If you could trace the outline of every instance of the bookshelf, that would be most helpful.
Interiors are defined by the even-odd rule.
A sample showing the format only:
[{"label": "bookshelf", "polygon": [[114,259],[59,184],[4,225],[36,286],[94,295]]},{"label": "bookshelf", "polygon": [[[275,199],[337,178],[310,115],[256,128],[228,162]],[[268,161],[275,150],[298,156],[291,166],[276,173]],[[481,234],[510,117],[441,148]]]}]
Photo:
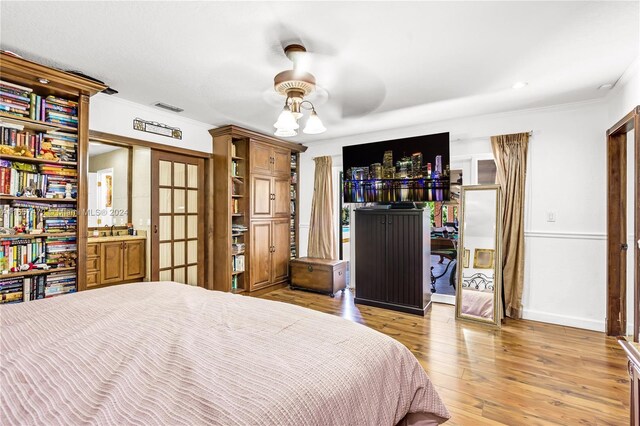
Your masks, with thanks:
[{"label": "bookshelf", "polygon": [[[295,236],[293,242],[297,254],[297,217],[291,214],[290,207],[297,209],[297,199],[291,199],[290,195],[297,192],[297,170],[298,152],[306,150],[304,146],[284,141],[234,126],[227,126],[209,131],[213,139],[214,183],[216,189],[214,197],[214,289],[234,293],[248,293],[265,290],[288,281],[288,263],[291,257],[291,232]],[[296,163],[295,167],[290,167],[293,159]],[[292,181],[292,173],[296,174]]]},{"label": "bookshelf", "polygon": [[89,97],[105,89],[102,85],[71,74],[4,53],[0,54],[0,195],[0,303],[19,302],[64,294],[84,289],[86,284],[86,216],[77,213],[86,211],[86,160],[88,129]]},{"label": "bookshelf", "polygon": [[290,258],[295,260],[299,255],[299,239],[298,232],[299,228],[298,201],[299,177],[298,173],[299,165],[299,153],[292,151],[290,165],[291,169],[290,192],[291,205],[290,210],[291,217],[290,220]]}]

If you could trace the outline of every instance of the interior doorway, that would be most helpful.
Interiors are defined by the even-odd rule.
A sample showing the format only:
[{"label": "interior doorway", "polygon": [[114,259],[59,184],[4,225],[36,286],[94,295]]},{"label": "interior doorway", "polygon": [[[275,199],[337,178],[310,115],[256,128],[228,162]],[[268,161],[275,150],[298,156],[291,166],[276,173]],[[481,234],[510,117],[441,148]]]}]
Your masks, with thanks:
[{"label": "interior doorway", "polygon": [[[628,285],[634,289],[628,293],[634,298],[631,304],[633,324],[633,341],[638,342],[640,325],[640,184],[637,173],[640,165],[640,105],[633,110],[607,131],[607,310],[606,331],[608,335],[622,336],[627,334],[627,321]],[[633,270],[628,280],[628,267]],[[636,173],[628,173],[630,165]],[[632,228],[631,239],[627,228]],[[630,134],[633,138],[633,143],[629,142]],[[628,250],[633,250],[633,255],[629,255]],[[627,206],[634,206],[631,210]]]},{"label": "interior doorway", "polygon": [[152,210],[151,259],[152,269],[152,281],[172,281],[194,285],[204,282],[204,225],[205,220],[204,177],[204,160],[200,158],[152,150],[151,164],[152,182],[151,204]]}]

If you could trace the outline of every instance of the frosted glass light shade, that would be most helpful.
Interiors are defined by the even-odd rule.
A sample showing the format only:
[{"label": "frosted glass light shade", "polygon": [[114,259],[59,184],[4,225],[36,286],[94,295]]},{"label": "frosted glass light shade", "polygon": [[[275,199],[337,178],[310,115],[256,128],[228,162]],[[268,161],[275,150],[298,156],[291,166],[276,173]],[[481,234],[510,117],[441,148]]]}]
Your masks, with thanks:
[{"label": "frosted glass light shade", "polygon": [[318,134],[322,133],[326,131],[326,129],[318,116],[315,111],[312,111],[309,118],[303,131],[306,134]]},{"label": "frosted glass light shade", "polygon": [[283,110],[280,114],[277,121],[274,125],[276,129],[284,131],[293,131],[299,128],[299,124],[297,122],[294,116],[291,112],[288,106],[285,106]]},{"label": "frosted glass light shade", "polygon": [[279,129],[275,131],[274,135],[280,137],[290,137],[298,135],[296,130],[285,130]]}]

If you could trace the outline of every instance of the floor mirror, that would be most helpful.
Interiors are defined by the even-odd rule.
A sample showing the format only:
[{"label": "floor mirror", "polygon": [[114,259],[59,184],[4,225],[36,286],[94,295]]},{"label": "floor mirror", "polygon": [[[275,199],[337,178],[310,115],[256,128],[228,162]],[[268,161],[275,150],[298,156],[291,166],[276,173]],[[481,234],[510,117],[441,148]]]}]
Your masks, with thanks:
[{"label": "floor mirror", "polygon": [[499,327],[502,319],[502,276],[501,248],[502,244],[502,211],[501,190],[499,185],[474,185],[461,187],[460,198],[460,215],[458,263],[458,287],[456,305],[456,319],[467,320]]}]

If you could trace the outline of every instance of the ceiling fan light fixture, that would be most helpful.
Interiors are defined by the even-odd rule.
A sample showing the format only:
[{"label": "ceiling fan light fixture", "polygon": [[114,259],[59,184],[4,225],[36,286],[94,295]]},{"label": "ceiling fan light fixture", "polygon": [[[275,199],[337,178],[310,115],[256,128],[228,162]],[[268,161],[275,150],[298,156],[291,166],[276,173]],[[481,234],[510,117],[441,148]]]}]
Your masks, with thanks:
[{"label": "ceiling fan light fixture", "polygon": [[287,130],[277,129],[274,133],[275,136],[280,137],[292,137],[297,135],[297,131],[295,130]]},{"label": "ceiling fan light fixture", "polygon": [[326,131],[326,129],[314,109],[312,111],[303,130],[304,133],[313,135],[322,133]]},{"label": "ceiling fan light fixture", "polygon": [[298,129],[299,125],[297,122],[295,117],[288,106],[285,106],[279,116],[276,123],[274,123],[274,127],[279,131],[294,131]]}]

